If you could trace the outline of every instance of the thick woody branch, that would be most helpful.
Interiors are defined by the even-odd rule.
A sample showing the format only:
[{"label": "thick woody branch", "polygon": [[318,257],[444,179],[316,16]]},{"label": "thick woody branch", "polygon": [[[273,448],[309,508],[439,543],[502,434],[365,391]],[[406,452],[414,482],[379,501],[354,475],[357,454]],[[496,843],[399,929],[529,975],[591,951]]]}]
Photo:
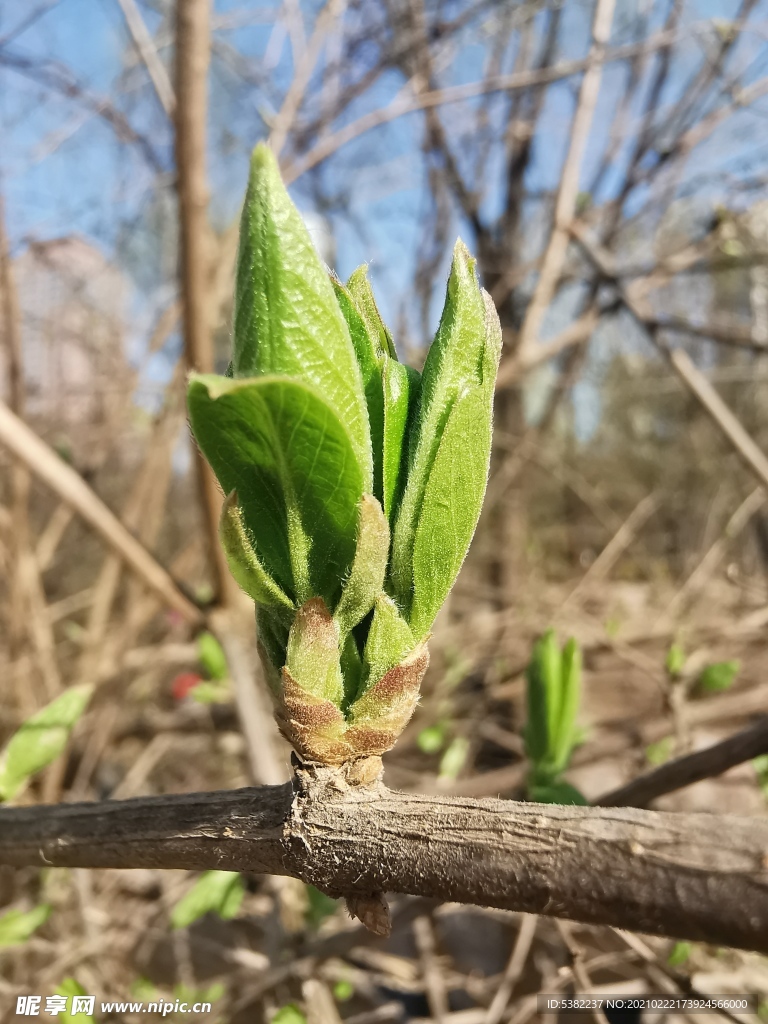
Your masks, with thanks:
[{"label": "thick woody branch", "polygon": [[387,891],[556,916],[593,923],[768,952],[768,820],[704,814],[673,814],[623,808],[572,807],[397,793],[378,784],[350,789],[332,769],[300,770],[292,784],[255,789],[50,807],[0,809],[0,864],[245,870],[298,877],[333,895],[364,896]]}]

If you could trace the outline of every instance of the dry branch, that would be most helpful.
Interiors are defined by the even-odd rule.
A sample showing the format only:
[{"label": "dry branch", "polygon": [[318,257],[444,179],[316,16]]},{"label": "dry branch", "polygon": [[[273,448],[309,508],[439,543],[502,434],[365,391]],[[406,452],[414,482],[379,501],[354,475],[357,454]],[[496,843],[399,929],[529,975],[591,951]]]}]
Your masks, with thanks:
[{"label": "dry branch", "polygon": [[609,792],[595,802],[599,806],[623,806],[644,807],[659,797],[708,778],[712,778],[734,767],[768,752],[768,717],[763,719],[714,745],[671,761],[615,790]]},{"label": "dry branch", "polygon": [[518,358],[523,362],[538,336],[546,311],[552,300],[563,268],[570,239],[569,228],[574,216],[578,196],[580,172],[589,137],[601,82],[602,66],[599,61],[609,37],[615,8],[615,0],[596,0],[592,28],[592,44],[587,69],[582,80],[567,153],[560,177],[555,204],[553,229],[545,251],[536,288],[528,306],[518,341]]},{"label": "dry branch", "polygon": [[[210,0],[176,0],[176,74],[175,143],[179,208],[180,286],[185,357],[190,369],[201,373],[213,373],[214,365],[210,289],[212,249],[208,210],[208,188],[206,174],[206,128],[208,89],[207,80],[210,58]],[[198,453],[196,466],[210,565],[217,597],[225,603],[230,591],[230,578],[218,537],[218,526],[222,497],[211,469]]]},{"label": "dry branch", "polygon": [[387,891],[540,914],[768,952],[768,820],[704,814],[673,814],[623,808],[586,808],[395,793],[380,784],[350,789],[333,769],[301,770],[292,785],[51,807],[21,807],[0,810],[0,864],[15,866],[51,865],[87,867],[225,869],[294,876],[332,895],[367,895]]},{"label": "dry branch", "polygon": [[181,591],[168,573],[124,526],[81,477],[45,444],[37,435],[4,404],[0,402],[0,445],[6,447],[13,456],[24,464],[68,505],[73,508],[161,599],[168,606],[177,609],[189,622],[198,623],[202,621],[202,612]]}]

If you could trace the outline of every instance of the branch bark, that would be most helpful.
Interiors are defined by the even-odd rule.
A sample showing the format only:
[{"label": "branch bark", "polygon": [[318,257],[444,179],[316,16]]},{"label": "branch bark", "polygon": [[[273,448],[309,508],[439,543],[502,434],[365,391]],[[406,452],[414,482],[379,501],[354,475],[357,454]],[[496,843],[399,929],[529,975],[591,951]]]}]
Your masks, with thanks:
[{"label": "branch bark", "polygon": [[292,784],[254,789],[46,807],[0,809],[0,864],[18,866],[136,867],[239,870],[294,876],[334,896],[364,896],[389,891],[568,918],[579,921],[768,952],[768,820],[704,814],[673,814],[623,808],[572,807],[397,793],[376,782],[371,787],[349,787],[334,769],[299,769]]}]

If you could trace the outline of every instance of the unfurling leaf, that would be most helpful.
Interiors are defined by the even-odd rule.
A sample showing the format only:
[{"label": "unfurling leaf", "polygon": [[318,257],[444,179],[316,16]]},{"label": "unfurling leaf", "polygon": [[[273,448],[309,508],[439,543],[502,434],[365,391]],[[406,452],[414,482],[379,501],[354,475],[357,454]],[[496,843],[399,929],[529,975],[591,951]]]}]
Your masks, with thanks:
[{"label": "unfurling leaf", "polygon": [[363,264],[351,275],[347,283],[347,288],[354,300],[357,307],[361,314],[379,355],[386,355],[392,358],[397,359],[396,350],[390,333],[382,319],[377,306],[371,285],[367,276],[367,265]]},{"label": "unfurling leaf", "polygon": [[406,440],[408,427],[418,396],[421,378],[417,371],[390,358],[385,358],[382,377],[384,404],[384,419],[382,443],[382,497],[384,510],[390,522],[394,522],[396,511],[404,489],[407,466]]},{"label": "unfurling leaf", "polygon": [[305,383],[287,378],[263,377],[247,380],[234,380],[210,375],[192,377],[188,398],[191,422],[196,438],[227,494],[236,489],[244,527],[255,542],[260,564],[288,597],[300,605],[313,596],[322,596],[333,606],[354,555],[358,505],[363,493],[363,477],[353,452],[349,435],[329,405]]},{"label": "unfurling leaf", "polygon": [[420,378],[418,371],[399,364],[389,332],[380,317],[370,285],[365,275],[366,267],[361,267],[351,277],[346,288],[336,278],[332,279],[340,309],[347,323],[360,366],[367,407],[373,453],[374,494],[381,504],[390,522],[394,521],[396,507],[403,490],[406,459],[406,429],[415,404]]},{"label": "unfurling leaf", "polygon": [[709,664],[702,672],[698,682],[699,687],[702,692],[720,692],[728,689],[732,686],[741,667],[739,660]]},{"label": "unfurling leaf", "polygon": [[242,217],[235,297],[233,371],[235,378],[277,374],[300,378],[317,388],[347,428],[367,491],[372,488],[372,457],[360,371],[345,321],[340,313],[326,269],[315,251],[305,225],[282,184],[276,159],[267,146],[259,144],[254,151]]},{"label": "unfurling leaf", "polygon": [[401,662],[415,648],[415,640],[407,623],[401,615],[394,601],[382,594],[376,601],[375,609],[364,652],[363,677],[363,691],[378,681],[392,668]]},{"label": "unfurling leaf", "polygon": [[344,695],[340,661],[340,633],[338,625],[331,616],[322,599],[314,598],[298,609],[290,630],[285,667],[297,684],[304,690],[314,696],[340,706]]},{"label": "unfurling leaf", "polygon": [[229,678],[229,670],[225,653],[220,643],[212,633],[206,631],[200,634],[197,639],[198,658],[209,678],[219,682]]},{"label": "unfurling leaf", "polygon": [[[573,639],[569,640],[561,651],[554,632],[551,628],[535,643],[530,662],[526,670],[527,718],[524,733],[526,753],[531,763],[528,788],[530,798],[544,802],[585,802],[566,799],[570,787],[559,778],[567,767],[574,748],[579,741],[577,719],[581,697],[581,651]],[[561,799],[552,794],[559,793]]]},{"label": "unfurling leaf", "polygon": [[[477,284],[473,261],[461,240],[456,245],[442,318],[423,370],[418,405],[411,433],[406,486],[396,521],[393,542],[392,573],[396,599],[403,608],[417,638],[425,637],[461,566],[473,534],[484,496],[490,458],[493,393],[501,346],[501,330],[493,304]],[[430,560],[434,552],[441,557],[434,572]],[[441,535],[445,542],[437,553],[436,542]]]},{"label": "unfurling leaf", "polygon": [[0,949],[13,947],[24,943],[46,922],[50,915],[52,908],[49,904],[40,904],[27,912],[19,909],[11,909],[0,915]]}]

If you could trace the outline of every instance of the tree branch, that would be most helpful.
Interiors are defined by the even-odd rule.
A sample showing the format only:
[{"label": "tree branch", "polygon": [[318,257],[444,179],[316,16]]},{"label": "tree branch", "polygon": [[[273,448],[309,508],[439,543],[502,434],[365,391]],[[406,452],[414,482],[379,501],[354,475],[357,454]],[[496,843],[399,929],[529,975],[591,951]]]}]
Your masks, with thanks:
[{"label": "tree branch", "polygon": [[768,717],[764,717],[757,722],[717,743],[706,748],[668,762],[620,787],[610,791],[594,802],[601,806],[624,806],[643,807],[659,797],[706,779],[714,777],[734,767],[768,752]]},{"label": "tree branch", "polygon": [[[214,359],[210,291],[212,245],[208,214],[208,190],[206,172],[206,131],[209,65],[210,61],[210,0],[176,0],[175,109],[175,147],[179,212],[179,277],[185,357],[190,370],[201,373],[214,373]],[[232,594],[231,579],[218,537],[218,524],[222,501],[220,490],[211,468],[195,447],[197,478],[205,529],[209,564],[218,601],[226,605]]]},{"label": "tree branch", "polygon": [[197,624],[203,621],[203,615],[200,609],[184,595],[170,575],[129,531],[80,476],[57,455],[19,418],[4,403],[0,402],[0,446],[4,447],[58,495],[60,499],[76,511],[158,596],[168,606],[177,609],[188,621]]},{"label": "tree branch", "polygon": [[768,952],[768,820],[704,814],[673,814],[623,808],[572,807],[397,793],[378,784],[350,789],[334,769],[299,769],[293,785],[52,807],[21,807],[0,810],[0,864],[241,870],[295,876],[335,896],[359,896],[388,891],[563,917],[581,921]]}]

